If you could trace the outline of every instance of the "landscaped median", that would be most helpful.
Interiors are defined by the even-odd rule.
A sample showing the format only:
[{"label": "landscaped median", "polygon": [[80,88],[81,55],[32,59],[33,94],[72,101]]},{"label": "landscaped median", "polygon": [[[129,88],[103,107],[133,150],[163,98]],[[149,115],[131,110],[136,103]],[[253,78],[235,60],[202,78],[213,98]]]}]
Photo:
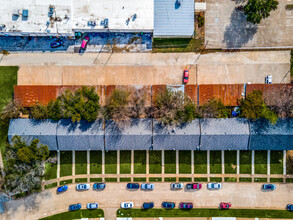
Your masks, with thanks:
[{"label": "landscaped median", "polygon": [[285,210],[272,210],[250,209],[231,209],[227,210],[213,209],[196,209],[186,210],[174,209],[170,210],[160,209],[151,209],[147,210],[139,209],[131,209],[127,210],[123,209],[117,209],[117,217],[131,217],[135,218],[150,217],[232,217],[255,218],[255,217],[262,218],[278,218],[293,219],[293,212],[289,212]]},{"label": "landscaped median", "polygon": [[102,209],[90,210],[85,209],[81,209],[73,212],[65,212],[54,215],[47,217],[39,219],[42,220],[69,220],[73,219],[90,218],[99,218],[104,217],[104,212]]}]

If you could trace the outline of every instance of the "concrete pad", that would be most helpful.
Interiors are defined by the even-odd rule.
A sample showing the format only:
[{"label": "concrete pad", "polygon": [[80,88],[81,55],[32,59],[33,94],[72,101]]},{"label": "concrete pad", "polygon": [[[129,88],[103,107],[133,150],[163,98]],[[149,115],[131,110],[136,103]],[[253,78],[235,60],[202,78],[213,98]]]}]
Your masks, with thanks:
[{"label": "concrete pad", "polygon": [[246,21],[246,17],[243,11],[236,10],[236,7],[240,5],[241,1],[211,0],[207,1],[207,10],[205,16],[205,41],[207,45],[207,48],[250,48],[279,47],[293,47],[292,43],[293,41],[293,10],[285,10],[285,5],[289,4],[291,1],[283,0],[278,0],[279,4],[277,10],[271,12],[269,17],[261,21],[260,25],[254,25],[251,23]]}]

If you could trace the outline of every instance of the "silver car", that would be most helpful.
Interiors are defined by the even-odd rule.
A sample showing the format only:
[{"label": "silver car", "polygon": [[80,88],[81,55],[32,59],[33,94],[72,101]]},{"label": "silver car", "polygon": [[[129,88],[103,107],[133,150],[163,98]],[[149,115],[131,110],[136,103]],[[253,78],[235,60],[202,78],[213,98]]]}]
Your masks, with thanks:
[{"label": "silver car", "polygon": [[183,189],[184,188],[184,184],[182,183],[171,183],[170,187],[171,185],[171,189]]},{"label": "silver car", "polygon": [[128,209],[133,208],[133,204],[134,206],[133,202],[122,202],[121,204],[121,208],[124,209]]},{"label": "silver car", "polygon": [[222,184],[220,183],[208,183],[207,186],[208,189],[221,189],[222,188]]},{"label": "silver car", "polygon": [[98,203],[88,203],[87,205],[87,209],[91,210],[99,208],[98,207]]},{"label": "silver car", "polygon": [[141,189],[146,190],[153,190],[154,188],[154,184],[152,183],[142,183],[141,185]]},{"label": "silver car", "polygon": [[78,191],[83,191],[91,189],[90,188],[90,184],[86,183],[88,184],[77,184],[76,187],[77,192]]}]

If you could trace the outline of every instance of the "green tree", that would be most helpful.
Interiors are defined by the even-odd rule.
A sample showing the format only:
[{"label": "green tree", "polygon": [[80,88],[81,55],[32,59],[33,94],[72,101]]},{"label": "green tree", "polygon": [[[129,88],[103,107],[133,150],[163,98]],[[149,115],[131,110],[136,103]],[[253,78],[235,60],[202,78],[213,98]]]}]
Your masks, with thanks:
[{"label": "green tree", "polygon": [[48,109],[46,105],[39,104],[35,104],[37,105],[32,106],[30,110],[31,116],[35,119],[47,119],[49,117],[48,113]]},{"label": "green tree", "polygon": [[10,193],[15,194],[27,192],[32,192],[41,189],[41,178],[43,177],[44,167],[45,160],[47,160],[49,156],[49,150],[48,146],[40,144],[38,139],[33,140],[30,144],[26,144],[22,138],[18,136],[13,136],[11,145],[7,145],[5,153],[6,165],[4,170],[5,174],[4,180],[5,190]]},{"label": "green tree", "polygon": [[267,119],[273,124],[277,123],[278,118],[277,114],[268,108],[265,103],[262,96],[262,92],[258,90],[254,90],[252,93],[248,94],[246,98],[241,100],[240,101],[240,117],[244,117],[250,119]]},{"label": "green tree", "polygon": [[258,24],[262,21],[261,20],[266,18],[269,17],[270,13],[272,10],[276,10],[278,5],[279,4],[277,0],[248,0],[247,4],[244,7],[244,13],[245,13],[247,17],[247,21],[248,21],[254,24]]},{"label": "green tree", "polygon": [[200,115],[205,118],[228,118],[230,114],[230,110],[223,104],[221,100],[218,100],[214,98],[212,98],[206,103],[200,107]]}]

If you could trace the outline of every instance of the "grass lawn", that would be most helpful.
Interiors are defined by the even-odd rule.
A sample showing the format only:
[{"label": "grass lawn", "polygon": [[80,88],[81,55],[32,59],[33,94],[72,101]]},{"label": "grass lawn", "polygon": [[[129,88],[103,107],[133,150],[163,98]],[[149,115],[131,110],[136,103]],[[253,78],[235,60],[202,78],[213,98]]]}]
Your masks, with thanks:
[{"label": "grass lawn", "polygon": [[256,217],[261,218],[284,218],[293,219],[293,212],[289,212],[285,210],[272,210],[250,209],[231,209],[227,210],[211,209],[203,209],[196,208],[189,210],[171,209],[173,210],[159,209],[151,209],[147,210],[137,209],[117,209],[117,217],[141,217],[139,218],[146,217],[233,217],[254,218]]},{"label": "grass lawn", "polygon": [[265,182],[263,183],[267,182],[267,178],[254,178],[254,182]]},{"label": "grass lawn", "polygon": [[276,183],[274,182],[279,183],[283,183],[283,178],[270,178],[270,182],[272,183]]},{"label": "grass lawn", "polygon": [[224,152],[225,168],[225,173],[230,174],[236,174],[237,172],[237,151],[226,151]]},{"label": "grass lawn", "polygon": [[117,174],[117,151],[107,151],[109,152],[105,152],[105,174]]},{"label": "grass lawn", "polygon": [[105,182],[117,182],[117,178],[105,178]]},{"label": "grass lawn", "polygon": [[73,212],[65,212],[54,215],[47,217],[39,219],[42,220],[69,220],[73,219],[90,218],[97,218],[104,217],[104,212],[102,209],[90,210],[85,209],[81,209]]},{"label": "grass lawn", "polygon": [[213,174],[221,174],[222,172],[221,155],[221,151],[210,151],[210,173]]},{"label": "grass lawn", "polygon": [[164,170],[165,168],[164,172],[167,174],[176,174],[176,151],[172,151],[168,150],[170,151],[164,151]]},{"label": "grass lawn", "polygon": [[162,182],[162,178],[158,177],[150,177],[149,180],[149,182]]},{"label": "grass lawn", "polygon": [[240,176],[239,181],[240,182],[251,182],[252,180],[252,178],[241,178]]},{"label": "grass lawn", "polygon": [[153,41],[153,47],[152,51],[155,52],[180,52],[178,53],[185,52],[196,52],[200,51],[201,47],[202,49],[204,45],[204,40],[202,39],[188,38],[154,38]]},{"label": "grass lawn", "polygon": [[293,183],[293,178],[286,178],[286,183]]},{"label": "grass lawn", "polygon": [[102,174],[102,151],[90,151],[90,174]]},{"label": "grass lawn", "polygon": [[70,184],[74,181],[71,179],[67,180],[60,181],[60,185],[63,185]]},{"label": "grass lawn", "polygon": [[[56,163],[46,163],[45,166],[45,180],[48,180],[57,178],[57,160]],[[57,151],[50,151],[50,157],[57,157]]]},{"label": "grass lawn", "polygon": [[191,182],[192,180],[192,178],[179,177],[179,182]]},{"label": "grass lawn", "polygon": [[207,182],[207,178],[205,178],[195,177],[194,180],[194,182]]},{"label": "grass lawn", "polygon": [[145,174],[146,172],[146,151],[142,150],[135,150],[134,153],[134,173],[137,174]]},{"label": "grass lawn", "polygon": [[176,182],[176,178],[172,178],[166,177],[168,178],[164,178],[164,182]]},{"label": "grass lawn", "polygon": [[131,172],[131,151],[126,151],[122,150],[124,151],[120,151],[120,174],[130,174]]},{"label": "grass lawn", "polygon": [[179,153],[179,173],[184,174],[191,174],[191,151],[187,150],[180,150]]},{"label": "grass lawn", "polygon": [[47,185],[45,185],[45,189],[48,189],[52,188],[57,187],[57,182],[52,183]]},{"label": "grass lawn", "polygon": [[255,174],[267,174],[267,151],[255,151],[255,162],[254,160],[255,166]]},{"label": "grass lawn", "polygon": [[251,166],[251,161],[252,155],[251,151],[240,151],[240,174],[251,174],[252,169]]},{"label": "grass lawn", "polygon": [[133,181],[136,182],[146,182],[146,178],[136,177],[138,178],[133,178]]},{"label": "grass lawn", "polygon": [[[1,66],[0,69],[0,112],[1,112],[3,108],[13,97],[14,87],[17,83],[17,77],[18,67],[16,66]],[[5,145],[7,140],[7,136],[9,124],[9,122],[7,123],[1,120],[0,125],[0,149],[2,154],[2,156],[5,150]],[[2,160],[5,160],[4,156]]]},{"label": "grass lawn", "polygon": [[270,173],[273,174],[283,174],[283,151],[275,151],[271,150],[270,153]]},{"label": "grass lawn", "polygon": [[71,176],[72,174],[72,151],[60,151],[60,177],[67,176]]},{"label": "grass lawn", "polygon": [[206,174],[207,172],[207,151],[194,151],[194,173],[197,174]]},{"label": "grass lawn", "polygon": [[76,175],[83,174],[87,174],[87,151],[75,151],[75,173]]},{"label": "grass lawn", "polygon": [[152,174],[161,174],[162,170],[162,165],[161,167],[162,161],[162,151],[156,151],[152,150],[150,151],[149,152],[149,173]]},{"label": "grass lawn", "polygon": [[120,178],[120,182],[131,182],[131,178]]},{"label": "grass lawn", "polygon": [[90,182],[102,182],[102,178],[90,178]]},{"label": "grass lawn", "polygon": [[233,177],[225,177],[224,180],[226,182],[237,182],[237,178]]},{"label": "grass lawn", "polygon": [[220,177],[210,177],[210,182],[222,182],[222,178]]},{"label": "grass lawn", "polygon": [[87,178],[76,178],[75,181],[75,183],[87,183],[87,181],[88,183]]}]

